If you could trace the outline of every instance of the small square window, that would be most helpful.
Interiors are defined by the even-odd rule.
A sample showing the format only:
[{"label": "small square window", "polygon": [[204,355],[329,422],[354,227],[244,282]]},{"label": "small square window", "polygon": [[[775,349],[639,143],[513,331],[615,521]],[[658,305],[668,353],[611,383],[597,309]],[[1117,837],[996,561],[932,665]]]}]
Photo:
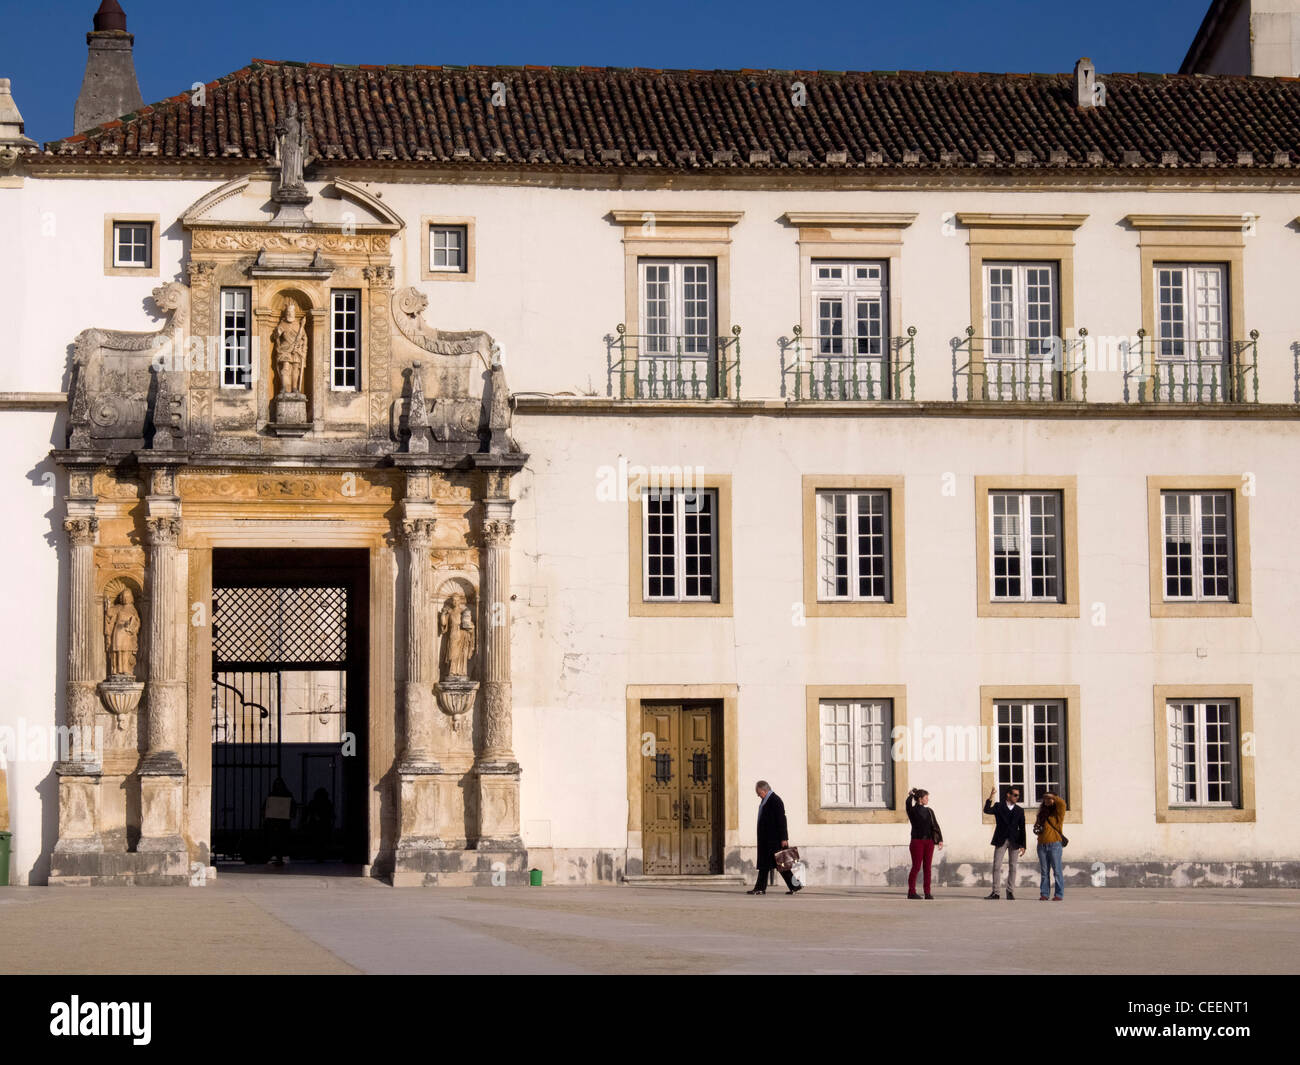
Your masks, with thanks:
[{"label": "small square window", "polygon": [[152,224],[147,222],[115,222],[113,226],[113,267],[148,269],[152,268]]},{"label": "small square window", "polygon": [[431,225],[429,233],[429,271],[463,273],[467,271],[468,253],[467,227],[456,225],[449,226],[439,225]]}]

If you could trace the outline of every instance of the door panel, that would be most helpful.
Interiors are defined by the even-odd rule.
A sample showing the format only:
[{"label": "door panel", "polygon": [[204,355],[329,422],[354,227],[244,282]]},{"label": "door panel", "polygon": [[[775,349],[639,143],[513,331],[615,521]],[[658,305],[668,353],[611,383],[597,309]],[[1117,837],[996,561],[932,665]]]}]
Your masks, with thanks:
[{"label": "door panel", "polygon": [[643,732],[654,735],[654,750],[647,754],[643,775],[643,843],[644,869],[647,874],[707,874],[721,872],[721,782],[719,713],[716,704],[696,703],[681,705],[646,705],[643,709]]}]

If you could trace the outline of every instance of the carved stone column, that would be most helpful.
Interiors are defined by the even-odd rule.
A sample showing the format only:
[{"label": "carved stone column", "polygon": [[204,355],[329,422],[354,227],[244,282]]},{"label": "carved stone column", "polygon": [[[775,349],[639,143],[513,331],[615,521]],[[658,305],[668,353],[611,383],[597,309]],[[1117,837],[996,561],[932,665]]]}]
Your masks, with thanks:
[{"label": "carved stone column", "polygon": [[101,823],[102,753],[94,739],[97,706],[95,641],[99,639],[103,624],[98,614],[94,584],[94,550],[98,526],[88,472],[73,474],[74,495],[67,499],[68,515],[64,522],[70,545],[70,582],[65,731],[60,740],[59,760],[55,767],[59,780],[59,833],[52,860],[51,876],[56,880],[81,877],[98,872],[76,856],[102,852]]},{"label": "carved stone column", "polygon": [[435,522],[435,506],[430,495],[430,478],[426,469],[408,469],[406,499],[402,505],[402,533],[407,575],[404,600],[406,627],[406,674],[403,686],[403,749],[397,767],[399,829],[394,868],[395,886],[436,883],[444,844],[439,834],[439,794],[444,772],[433,754],[436,668],[434,617],[431,611],[431,552]]},{"label": "carved stone column", "polygon": [[183,720],[187,699],[185,644],[187,614],[183,602],[184,582],[178,543],[181,530],[180,500],[175,496],[175,472],[170,464],[148,470],[151,491],[146,500],[147,571],[150,590],[150,607],[145,698],[147,718],[147,748],[140,765],[141,791],[141,837],[136,851],[160,855],[162,866],[156,873],[174,874],[186,872],[188,851],[182,833],[185,774],[178,752],[182,749]]},{"label": "carved stone column", "polygon": [[483,574],[480,596],[481,609],[482,657],[481,745],[475,769],[478,785],[479,849],[521,849],[518,791],[520,768],[512,749],[512,693],[510,663],[510,584],[509,553],[514,524],[510,517],[514,501],[508,498],[490,497],[482,501]]},{"label": "carved stone column", "polygon": [[402,526],[408,577],[406,593],[407,655],[404,695],[405,722],[404,747],[401,763],[403,767],[437,766],[433,751],[434,707],[433,685],[437,681],[434,624],[431,601],[431,578],[430,555],[435,519],[423,512],[432,505],[407,502]]},{"label": "carved stone column", "polygon": [[70,545],[70,588],[68,629],[69,637],[66,691],[67,701],[66,723],[71,731],[68,750],[60,751],[61,761],[69,767],[98,772],[101,753],[85,742],[92,737],[98,707],[95,645],[102,639],[103,620],[96,609],[94,551],[99,521],[93,516],[93,501],[91,513],[68,517],[64,522]]}]

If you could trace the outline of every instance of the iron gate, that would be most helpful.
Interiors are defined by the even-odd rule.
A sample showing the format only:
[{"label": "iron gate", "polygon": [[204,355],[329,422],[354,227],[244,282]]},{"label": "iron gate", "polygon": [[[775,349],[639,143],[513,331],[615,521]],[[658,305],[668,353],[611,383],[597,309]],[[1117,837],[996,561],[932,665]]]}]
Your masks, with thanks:
[{"label": "iron gate", "polygon": [[[266,850],[263,816],[265,802],[277,779],[283,779],[295,801],[291,837],[310,798],[301,791],[309,781],[308,761],[338,755],[337,743],[298,742],[293,732],[286,742],[286,718],[301,715],[327,721],[333,714],[341,724],[346,711],[349,624],[352,605],[348,586],[339,584],[264,584],[215,587],[213,593],[212,780],[212,855],[214,859],[263,860]],[[295,709],[287,690],[308,690],[307,675],[338,673],[338,698],[331,704]],[[334,778],[328,789],[332,809],[339,807],[341,778]]]}]

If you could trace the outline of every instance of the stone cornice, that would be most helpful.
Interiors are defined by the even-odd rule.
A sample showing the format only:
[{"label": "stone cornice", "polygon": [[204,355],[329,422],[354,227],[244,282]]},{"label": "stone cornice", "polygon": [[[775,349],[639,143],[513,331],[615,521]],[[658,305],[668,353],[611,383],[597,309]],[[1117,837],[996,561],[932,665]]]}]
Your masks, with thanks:
[{"label": "stone cornice", "polygon": [[67,392],[0,392],[0,411],[11,410],[59,411],[65,408],[67,401]]},{"label": "stone cornice", "polygon": [[642,225],[647,221],[647,216],[652,214],[656,222],[668,225],[732,226],[739,222],[744,215],[744,211],[711,211],[647,208],[643,210],[632,210],[618,209],[609,211],[610,217],[620,225]]},{"label": "stone cornice", "polygon": [[1212,215],[1179,215],[1133,214],[1127,216],[1125,221],[1136,230],[1226,230],[1241,231],[1243,224],[1242,214]]},{"label": "stone cornice", "polygon": [[[763,171],[687,173],[601,166],[558,168],[487,167],[468,165],[359,161],[354,164],[318,163],[311,168],[311,180],[345,179],[349,181],[423,185],[452,183],[549,188],[597,189],[612,191],[689,190],[777,190],[908,191],[912,190],[1113,191],[1300,191],[1300,166],[1235,168],[1223,167],[1138,168],[1115,166],[1034,167],[1021,170],[1003,167],[923,168],[899,166],[837,168],[833,171],[778,168]],[[80,179],[157,179],[226,181],[241,175],[260,175],[267,171],[260,161],[177,159],[104,159],[51,155],[25,155],[18,166],[32,177]]]},{"label": "stone cornice", "polygon": [[660,401],[526,395],[515,395],[514,399],[516,415],[593,416],[769,417],[775,414],[797,417],[936,417],[1079,420],[1094,419],[1135,420],[1164,419],[1193,420],[1283,420],[1300,422],[1300,404],[1275,403],[1206,405],[1193,408],[1182,404],[959,402],[941,401],[834,401],[800,402],[778,399],[689,401]]},{"label": "stone cornice", "polygon": [[901,229],[910,226],[918,215],[914,212],[876,213],[835,212],[822,211],[810,212],[785,212],[782,218],[789,225],[803,227],[832,228],[836,227]]},{"label": "stone cornice", "polygon": [[1088,219],[1088,214],[1040,214],[997,212],[956,212],[956,219],[960,224],[972,228],[1011,228],[1077,229]]}]

